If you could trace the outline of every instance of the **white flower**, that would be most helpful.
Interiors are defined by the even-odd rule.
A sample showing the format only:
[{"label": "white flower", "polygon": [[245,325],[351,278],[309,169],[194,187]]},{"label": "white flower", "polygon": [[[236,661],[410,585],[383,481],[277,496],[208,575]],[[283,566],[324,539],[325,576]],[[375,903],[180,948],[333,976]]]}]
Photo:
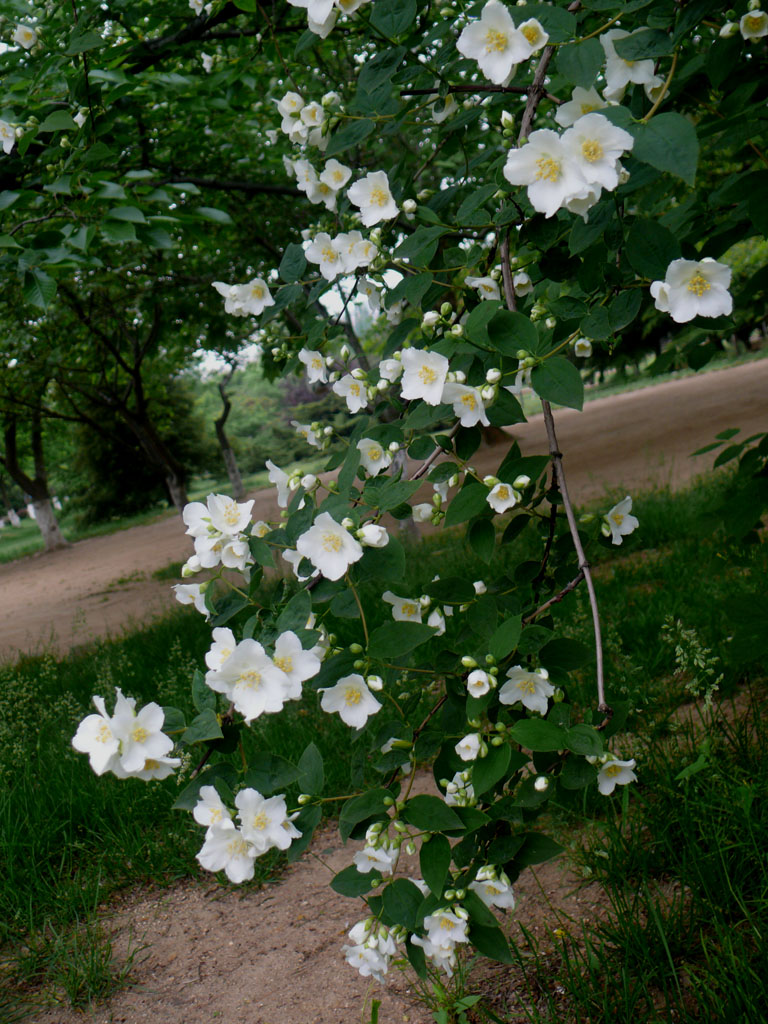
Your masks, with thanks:
[{"label": "white flower", "polygon": [[298,838],[302,835],[293,825],[288,817],[284,796],[264,797],[255,789],[247,788],[239,791],[235,798],[241,824],[242,837],[253,846],[257,857],[272,848],[286,851],[294,838]]},{"label": "white flower", "polygon": [[382,983],[388,969],[389,959],[375,947],[371,947],[365,944],[345,945],[342,948],[347,963],[358,970],[362,977],[372,977]]},{"label": "white flower", "polygon": [[496,84],[505,84],[511,76],[517,64],[527,59],[537,50],[546,44],[548,37],[539,23],[532,19],[525,23],[527,33],[516,27],[505,5],[495,0],[490,0],[484,6],[479,20],[470,22],[463,30],[457,41],[457,49],[463,56],[477,61],[480,70],[486,78]]},{"label": "white flower", "polygon": [[223,282],[213,282],[213,286],[225,300],[225,312],[236,316],[260,315],[266,307],[274,305],[274,300],[265,281],[258,277],[243,285],[230,285]]},{"label": "white flower", "polygon": [[472,733],[463,737],[454,747],[456,754],[464,761],[474,761],[480,753],[482,738],[479,733]]},{"label": "white flower", "polygon": [[16,143],[16,136],[15,131],[11,124],[1,119],[0,120],[0,141],[2,142],[3,152],[8,156]]},{"label": "white flower", "polygon": [[369,438],[364,438],[357,442],[357,448],[361,454],[361,463],[367,473],[372,476],[376,476],[391,465],[392,457],[389,452],[384,449],[380,443]]},{"label": "white flower", "polygon": [[87,120],[88,115],[85,109],[81,108],[73,117],[73,119],[77,125],[80,130],[85,124]]},{"label": "white flower", "polygon": [[319,575],[318,570],[314,570],[310,575],[302,575],[299,570],[299,565],[304,557],[297,551],[289,549],[285,549],[282,554],[283,559],[287,561],[291,566],[295,575],[300,582],[304,582],[312,577]]},{"label": "white flower", "polygon": [[224,804],[216,789],[211,784],[200,788],[198,801],[193,810],[193,816],[195,821],[204,826],[209,830],[216,825],[232,819],[231,813]]},{"label": "white flower", "polygon": [[420,503],[412,507],[412,517],[415,523],[422,523],[431,522],[432,519],[435,513],[435,507],[429,503]]},{"label": "white flower", "polygon": [[487,497],[488,504],[498,513],[503,513],[516,505],[520,498],[520,494],[510,485],[499,481],[490,491]]},{"label": "white flower", "polygon": [[237,642],[231,629],[224,627],[216,627],[212,634],[213,642],[205,657],[205,662],[208,668],[213,671],[218,671],[230,656],[236,647]]},{"label": "white flower", "polygon": [[319,232],[305,251],[306,259],[310,262],[318,264],[322,276],[327,280],[332,281],[344,270],[341,252],[337,249],[329,234],[325,232]]},{"label": "white flower", "polygon": [[521,665],[516,665],[507,671],[507,682],[500,688],[498,696],[500,703],[510,705],[521,702],[525,707],[542,715],[546,714],[548,703],[548,698],[554,694],[555,690],[554,686],[548,682],[548,674],[545,669],[541,669],[537,672],[526,671]]},{"label": "white flower", "polygon": [[278,505],[283,508],[287,507],[290,501],[290,497],[291,489],[289,476],[270,460],[266,460],[265,465],[269,471],[268,476],[269,481],[276,486],[278,491],[277,500]]},{"label": "white flower", "polygon": [[700,261],[678,259],[669,264],[664,281],[654,281],[649,288],[657,309],[668,313],[676,323],[685,323],[697,316],[714,317],[731,314],[733,306],[732,298],[728,290],[732,278],[729,266],[706,257]]},{"label": "white flower", "polygon": [[221,533],[233,536],[241,533],[249,523],[254,500],[243,503],[238,503],[228,496],[219,494],[210,494],[207,499],[207,507],[212,527]]},{"label": "white flower", "polygon": [[321,353],[316,350],[310,350],[306,348],[302,348],[298,354],[299,360],[303,363],[306,368],[308,381],[310,383],[322,382],[323,383],[327,382],[327,372],[326,365]]},{"label": "white flower", "polygon": [[449,361],[445,356],[422,349],[409,348],[402,352],[401,360],[403,368],[403,375],[401,383],[401,397],[406,400],[421,399],[430,405],[436,406],[441,403],[444,386],[449,367]]},{"label": "white flower", "polygon": [[72,740],[72,745],[77,751],[88,754],[91,768],[98,775],[103,774],[109,767],[119,748],[119,737],[113,732],[111,717],[107,714],[104,699],[95,695],[92,699],[98,714],[88,716],[80,722],[76,733]]},{"label": "white flower", "polygon": [[215,691],[223,693],[235,705],[235,709],[249,722],[265,713],[275,713],[281,711],[286,698],[287,682],[285,674],[273,663],[260,643],[250,638],[239,642],[234,650],[217,671],[209,671],[206,675],[206,684]]},{"label": "white flower", "polygon": [[330,158],[326,163],[323,171],[320,175],[320,181],[324,183],[334,190],[337,191],[345,187],[352,174],[352,168],[342,164],[334,158]]},{"label": "white flower", "polygon": [[313,526],[299,537],[296,543],[298,552],[309,560],[321,573],[327,579],[338,580],[346,573],[350,565],[362,558],[363,550],[359,542],[353,538],[347,530],[333,519],[328,512],[318,514]]},{"label": "white flower", "polygon": [[350,413],[356,413],[365,408],[368,404],[367,392],[365,385],[362,381],[358,380],[350,374],[346,374],[332,385],[332,390],[339,396],[345,398]]},{"label": "white flower", "polygon": [[557,133],[549,129],[541,129],[531,133],[528,143],[520,148],[509,151],[503,172],[506,179],[513,185],[527,186],[528,198],[535,210],[550,218],[570,199],[587,195],[588,184]]},{"label": "white flower", "polygon": [[450,943],[445,945],[439,945],[432,942],[427,938],[422,938],[416,935],[411,935],[410,940],[413,944],[423,948],[425,956],[434,961],[435,965],[441,969],[451,978],[457,963],[455,952],[455,944]]},{"label": "white flower", "polygon": [[474,697],[481,697],[490,691],[491,688],[490,675],[485,671],[479,668],[471,671],[466,681],[467,692]]},{"label": "white flower", "polygon": [[[458,105],[453,94],[449,93],[441,99],[439,96],[431,97],[430,110],[432,119],[435,123],[440,124],[455,113],[458,108]],[[440,109],[437,109],[438,105],[442,105]]]},{"label": "white flower", "polygon": [[172,587],[174,591],[177,600],[181,605],[194,604],[196,610],[209,619],[210,613],[205,602],[205,590],[208,584],[177,584]]},{"label": "white flower", "polygon": [[299,115],[303,123],[310,128],[321,127],[325,119],[325,113],[324,109],[320,103],[314,101],[304,105],[301,110]]},{"label": "white flower", "polygon": [[343,722],[351,727],[362,728],[370,716],[378,712],[382,705],[373,695],[362,676],[357,673],[340,678],[333,687],[322,690],[321,709],[329,713],[338,712]]},{"label": "white flower", "polygon": [[614,190],[619,184],[620,159],[624,152],[632,151],[634,139],[628,132],[614,125],[601,113],[590,113],[578,119],[562,136],[562,143],[567,156],[573,163],[587,183],[599,185],[610,191]]},{"label": "white flower", "polygon": [[12,41],[20,45],[27,50],[34,46],[38,39],[37,32],[31,27],[19,22],[12,36]]},{"label": "white flower", "polygon": [[580,118],[589,113],[605,108],[607,104],[600,96],[593,86],[588,90],[577,85],[573,90],[571,100],[560,105],[555,114],[555,121],[562,127],[567,128]]},{"label": "white flower", "polygon": [[384,548],[389,542],[389,535],[385,527],[371,523],[367,523],[357,531],[357,537],[365,547]]},{"label": "white flower", "polygon": [[397,621],[416,622],[420,623],[422,621],[421,612],[421,606],[419,601],[408,598],[399,597],[389,590],[382,594],[382,600],[392,605],[392,612],[393,618]]},{"label": "white flower", "polygon": [[475,277],[467,276],[465,279],[465,285],[476,288],[480,298],[486,300],[500,300],[500,290],[498,282],[490,277]]},{"label": "white flower", "polygon": [[285,95],[281,100],[274,101],[282,118],[294,117],[299,115],[304,105],[302,97],[297,92],[289,91]]},{"label": "white flower", "polygon": [[490,425],[480,391],[474,387],[456,383],[446,383],[443,388],[442,401],[453,405],[454,414],[458,417],[462,426],[470,427],[480,423],[486,426]]},{"label": "white flower", "polygon": [[613,545],[622,545],[623,537],[633,532],[639,525],[638,519],[631,514],[632,500],[631,496],[626,496],[623,500],[613,507],[605,516],[605,521],[610,531]]},{"label": "white flower", "polygon": [[237,829],[229,819],[210,826],[204,844],[196,858],[204,869],[215,872],[223,869],[231,882],[238,883],[254,878],[254,861],[257,854],[256,847],[245,839],[241,830]]},{"label": "white flower", "polygon": [[751,42],[757,42],[768,34],[768,14],[759,9],[754,9],[743,15],[739,22],[739,29],[744,39]]},{"label": "white flower", "polygon": [[391,850],[383,845],[376,847],[366,845],[363,849],[357,852],[353,859],[355,867],[359,873],[367,874],[374,870],[378,871],[383,875],[391,875],[397,860],[397,849]]},{"label": "white flower", "polygon": [[290,423],[295,429],[298,435],[307,442],[310,446],[319,447],[322,435],[319,437],[309,424],[301,424],[295,420],[291,420]]},{"label": "white flower", "polygon": [[381,310],[381,293],[377,285],[367,277],[360,277],[358,280],[358,292],[367,298],[370,312],[375,315]]},{"label": "white flower", "polygon": [[444,800],[447,806],[471,806],[475,804],[476,800],[473,787],[465,778],[469,776],[467,772],[457,772],[447,786]]},{"label": "white flower", "polygon": [[589,338],[583,337],[579,337],[574,340],[572,344],[573,351],[576,356],[583,358],[589,357],[592,353],[592,344]]},{"label": "white flower", "polygon": [[427,931],[427,939],[435,945],[445,946],[449,944],[469,942],[469,938],[467,934],[467,920],[451,911],[446,909],[436,911],[433,915],[429,915],[424,918],[424,926]]},{"label": "white flower", "polygon": [[635,759],[624,761],[612,757],[603,764],[598,774],[598,790],[603,795],[610,795],[617,785],[625,785],[638,780],[633,770],[636,766]]},{"label": "white flower", "polygon": [[287,699],[301,699],[302,692],[301,683],[313,677],[319,672],[321,665],[321,660],[313,650],[304,650],[298,636],[292,631],[285,631],[275,640],[273,661],[274,665],[283,672],[286,678],[284,688]]},{"label": "white flower", "polygon": [[634,34],[621,29],[612,29],[598,37],[606,55],[605,81],[606,87],[603,93],[606,100],[621,101],[628,83],[656,86],[664,80],[654,74],[654,59],[627,61],[619,56],[615,48],[615,40],[624,38]]},{"label": "white flower", "polygon": [[354,183],[348,190],[347,195],[351,203],[360,209],[361,218],[364,225],[369,227],[381,221],[393,218],[398,215],[399,209],[392,196],[386,172],[382,171],[376,171],[368,174],[363,178]]},{"label": "white flower", "polygon": [[443,636],[446,631],[446,623],[444,614],[439,609],[435,609],[429,616],[427,620],[427,624],[436,630],[436,636]]},{"label": "white flower", "polygon": [[327,37],[335,26],[339,13],[337,9],[333,8],[324,20],[320,21],[316,20],[308,10],[308,30],[324,39]]},{"label": "white flower", "polygon": [[214,57],[201,51],[200,57],[203,67],[203,68],[206,73],[210,73],[213,67]]},{"label": "white flower", "polygon": [[497,878],[481,880],[478,872],[478,879],[470,883],[468,888],[476,893],[483,902],[489,907],[495,907],[509,909],[514,909],[515,901],[512,888],[509,883]]},{"label": "white flower", "polygon": [[526,272],[520,271],[513,276],[513,286],[516,297],[523,297],[531,292],[534,286],[530,277]]},{"label": "white flower", "polygon": [[379,375],[381,379],[393,383],[397,381],[403,371],[403,365],[401,359],[389,358],[381,360],[378,366]]}]

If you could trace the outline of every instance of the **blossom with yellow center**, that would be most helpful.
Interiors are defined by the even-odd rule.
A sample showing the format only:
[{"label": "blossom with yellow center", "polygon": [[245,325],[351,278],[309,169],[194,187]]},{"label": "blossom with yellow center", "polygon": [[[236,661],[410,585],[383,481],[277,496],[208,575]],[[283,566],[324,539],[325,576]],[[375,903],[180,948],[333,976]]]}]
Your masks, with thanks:
[{"label": "blossom with yellow center", "polygon": [[442,402],[443,386],[445,382],[449,367],[448,359],[440,354],[421,349],[410,348],[403,350],[401,358],[403,373],[401,381],[401,397],[406,400],[421,399],[430,405],[436,406]]},{"label": "blossom with yellow center", "polygon": [[340,678],[333,687],[322,689],[321,709],[329,713],[338,713],[343,722],[354,728],[362,728],[369,717],[377,712],[381,708],[381,704],[373,695],[364,678],[357,673]]},{"label": "blossom with yellow center", "polygon": [[731,270],[727,265],[706,257],[698,261],[678,259],[668,265],[664,281],[654,281],[649,288],[657,309],[670,315],[676,323],[686,323],[696,316],[713,317],[731,314],[733,307],[732,298],[728,290],[731,279]]},{"label": "blossom with yellow center", "polygon": [[497,84],[506,84],[514,73],[517,64],[525,61],[546,44],[548,36],[539,22],[532,18],[517,26],[506,6],[496,0],[488,0],[482,10],[480,18],[469,23],[462,31],[457,41],[457,50],[462,56],[476,61],[481,72],[487,79]]},{"label": "blossom with yellow center", "polygon": [[536,672],[531,672],[517,664],[506,672],[507,680],[498,692],[498,699],[502,704],[511,705],[521,703],[530,710],[545,716],[548,706],[548,699],[555,693],[555,688],[548,680],[548,672],[544,669],[540,669]]},{"label": "blossom with yellow center", "polygon": [[347,191],[347,195],[351,203],[359,209],[362,222],[367,228],[384,220],[392,219],[398,215],[399,209],[392,195],[387,174],[383,171],[376,171],[368,174],[363,178],[354,183]]},{"label": "blossom with yellow center", "polygon": [[326,579],[336,580],[341,578],[352,564],[362,557],[363,549],[359,542],[341,525],[334,520],[329,513],[323,512],[316,517],[314,525],[297,539],[296,546],[298,552],[309,560]]}]

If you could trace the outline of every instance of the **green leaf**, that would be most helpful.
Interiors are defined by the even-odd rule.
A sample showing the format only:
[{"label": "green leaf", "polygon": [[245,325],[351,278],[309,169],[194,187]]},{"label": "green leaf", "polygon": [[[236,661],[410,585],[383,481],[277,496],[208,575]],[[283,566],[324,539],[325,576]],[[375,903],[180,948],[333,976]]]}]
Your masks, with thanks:
[{"label": "green leaf", "polygon": [[77,125],[69,112],[62,110],[57,110],[48,115],[38,127],[38,132],[71,131],[78,131]]},{"label": "green leaf", "polygon": [[417,976],[425,982],[429,977],[426,962],[426,956],[422,947],[413,944],[411,935],[406,943],[405,948],[407,958]]},{"label": "green leaf", "polygon": [[468,931],[470,942],[480,953],[489,958],[505,964],[512,964],[514,961],[504,934],[499,927],[482,926],[472,923]]},{"label": "green leaf", "polygon": [[192,811],[198,802],[200,790],[203,786],[215,784],[216,780],[222,779],[230,789],[236,784],[237,774],[229,764],[218,764],[206,768],[187,785],[178,796],[172,806],[174,810]]},{"label": "green leaf", "polygon": [[681,252],[679,242],[674,234],[655,220],[638,218],[631,227],[627,237],[625,251],[627,260],[638,275],[647,277],[653,280],[664,278],[669,264],[674,260],[680,258]]},{"label": "green leaf", "polygon": [[505,776],[509,767],[511,756],[511,748],[505,743],[497,747],[490,746],[486,756],[475,760],[472,772],[472,784],[475,794],[478,796],[488,791]]},{"label": "green leaf", "polygon": [[7,234],[0,234],[0,248],[23,248],[13,238],[13,237]]},{"label": "green leaf", "polygon": [[241,594],[233,592],[216,604],[216,613],[209,623],[211,627],[217,627],[223,625],[229,621],[245,607],[249,604],[249,600]]},{"label": "green leaf", "polygon": [[193,675],[192,688],[192,697],[195,708],[198,712],[202,712],[207,709],[211,709],[215,711],[217,704],[217,695],[206,685],[205,678],[200,670],[196,669]]},{"label": "green leaf", "polygon": [[520,614],[508,618],[497,628],[490,638],[488,649],[490,654],[499,662],[514,650],[518,643],[522,629],[522,620]]},{"label": "green leaf", "polygon": [[56,294],[57,288],[56,281],[39,268],[33,268],[25,273],[23,284],[23,293],[25,300],[43,310],[47,309]]},{"label": "green leaf", "polygon": [[473,522],[469,530],[469,542],[472,549],[486,564],[490,564],[494,553],[496,536],[494,527],[491,521],[486,518]]},{"label": "green leaf", "polygon": [[314,795],[321,793],[324,785],[324,771],[322,755],[314,743],[310,743],[302,754],[298,764],[298,768],[300,773],[298,781],[299,787],[302,792]]},{"label": "green leaf", "polygon": [[579,43],[573,43],[557,49],[556,66],[559,73],[571,84],[587,89],[593,85],[602,66],[605,61],[605,52],[596,37]]},{"label": "green leaf", "polygon": [[420,226],[397,246],[393,254],[395,259],[407,259],[418,262],[418,257],[450,229],[443,226]]},{"label": "green leaf", "polygon": [[621,58],[627,61],[635,61],[667,55],[671,53],[674,47],[673,41],[668,33],[659,29],[645,28],[632,33],[627,37],[616,39],[614,43],[616,51]]},{"label": "green leaf", "polygon": [[215,711],[208,706],[194,718],[181,737],[181,742],[185,744],[214,740],[223,738],[223,734]]},{"label": "green leaf", "polygon": [[250,552],[256,563],[267,568],[274,568],[275,566],[272,551],[268,544],[261,538],[251,535],[248,540]]},{"label": "green leaf", "polygon": [[300,280],[307,266],[306,260],[303,247],[296,243],[290,243],[286,248],[279,266],[279,273],[281,278],[288,283],[292,283]]},{"label": "green leaf", "polygon": [[290,599],[277,621],[277,628],[279,632],[294,631],[305,628],[312,609],[311,595],[305,590],[301,590]]},{"label": "green leaf", "polygon": [[569,638],[558,638],[549,642],[540,649],[540,655],[541,663],[547,667],[554,666],[566,671],[570,671],[586,664],[593,659],[592,649],[580,641]]},{"label": "green leaf", "polygon": [[533,368],[531,378],[532,386],[540,397],[551,402],[581,410],[583,406],[584,388],[579,370],[563,356],[555,356]]},{"label": "green leaf", "polygon": [[300,769],[287,760],[280,756],[269,752],[263,752],[250,756],[248,768],[243,780],[246,785],[254,788],[265,796],[280,790],[284,790],[300,777]]},{"label": "green leaf", "polygon": [[545,862],[563,853],[564,847],[549,837],[541,833],[525,833],[523,845],[514,859],[515,868],[519,869]]},{"label": "green leaf", "polygon": [[680,114],[670,112],[656,115],[646,124],[632,126],[635,143],[632,153],[633,157],[658,169],[673,174],[692,186],[695,179],[699,153],[699,145],[695,127],[686,117]]},{"label": "green leaf", "polygon": [[582,789],[595,782],[597,775],[597,767],[579,758],[568,758],[559,776],[559,782],[565,789],[574,790]]},{"label": "green leaf", "polygon": [[600,756],[603,752],[603,744],[599,733],[590,725],[582,723],[573,726],[567,730],[566,741],[568,749],[577,754],[585,756]]},{"label": "green leaf", "polygon": [[449,840],[444,836],[437,834],[431,837],[428,842],[423,842],[420,851],[420,865],[422,877],[429,887],[431,892],[437,897],[441,896],[447,878],[451,860],[451,846]]},{"label": "green leaf", "polygon": [[139,208],[131,206],[124,206],[122,207],[116,207],[108,211],[107,215],[110,219],[127,222],[143,224],[147,222],[143,212]]},{"label": "green leaf", "polygon": [[563,750],[567,748],[567,739],[565,730],[558,726],[544,720],[531,718],[518,721],[508,732],[512,739],[523,747],[534,752],[546,752]]},{"label": "green leaf", "polygon": [[340,895],[350,898],[356,898],[364,895],[372,889],[374,881],[380,881],[381,875],[377,870],[366,873],[359,872],[354,864],[348,866],[334,876],[330,883],[331,888]]},{"label": "green leaf", "polygon": [[502,354],[515,357],[518,350],[535,351],[538,345],[538,334],[535,324],[525,315],[500,308],[488,325],[488,335],[492,349]]},{"label": "green leaf", "polygon": [[391,924],[399,924],[412,931],[419,927],[421,920],[419,909],[424,902],[424,898],[419,888],[409,879],[397,878],[383,889],[383,902],[384,912]]},{"label": "green leaf", "polygon": [[370,135],[376,129],[376,124],[373,120],[363,119],[353,121],[332,134],[325,153],[326,158],[336,155],[353,146],[357,145]]},{"label": "green leaf", "polygon": [[463,604],[472,602],[476,596],[474,588],[468,580],[460,577],[448,577],[432,581],[424,587],[424,592],[435,601],[444,604]]},{"label": "green leaf", "polygon": [[223,210],[206,206],[196,208],[195,213],[202,219],[221,224],[232,224],[233,222],[229,213]]},{"label": "green leaf", "polygon": [[642,292],[638,289],[624,290],[612,300],[608,307],[611,329],[613,333],[618,333],[635,320],[640,310],[642,303]]},{"label": "green leaf", "polygon": [[460,490],[453,498],[448,506],[444,523],[445,527],[456,525],[490,509],[487,499],[489,491],[485,485],[478,483],[471,483]]},{"label": "green leaf", "polygon": [[371,634],[368,649],[368,654],[371,658],[382,659],[404,656],[414,649],[428,640],[435,634],[435,629],[424,624],[407,622],[391,622],[377,628]]},{"label": "green leaf", "polygon": [[104,45],[104,39],[94,32],[90,31],[81,32],[76,26],[71,35],[65,54],[71,56],[91,50],[100,47]]},{"label": "green leaf", "polygon": [[585,336],[593,340],[606,340],[613,334],[613,330],[608,311],[605,307],[600,306],[596,306],[590,314],[581,322],[580,329]]},{"label": "green leaf", "polygon": [[492,345],[488,333],[488,325],[495,315],[501,308],[501,302],[494,300],[487,300],[479,303],[470,313],[464,325],[465,336],[471,342],[483,348],[489,349]]},{"label": "green leaf", "polygon": [[169,734],[183,732],[186,727],[186,722],[184,714],[180,709],[170,706],[164,706],[163,709],[164,716],[163,731]]},{"label": "green leaf", "polygon": [[399,580],[403,578],[406,566],[406,555],[403,546],[396,536],[391,534],[389,541],[384,548],[365,548],[363,557],[355,566],[353,571],[356,580],[361,582],[372,579],[377,580]]},{"label": "green leaf", "polygon": [[304,807],[292,824],[302,833],[301,838],[293,840],[286,854],[287,861],[291,863],[295,862],[309,845],[314,832],[321,820],[322,816],[321,807],[315,806]]},{"label": "green leaf", "polygon": [[419,795],[408,800],[402,812],[403,820],[417,828],[429,831],[440,832],[460,829],[464,826],[457,814],[438,797],[426,795]]},{"label": "green leaf", "polygon": [[391,804],[392,796],[389,790],[382,788],[376,788],[344,802],[339,819],[339,831],[344,843],[349,838],[354,828],[358,823],[374,816],[383,818],[387,816],[388,807],[384,800]]},{"label": "green leaf", "polygon": [[373,6],[370,21],[372,26],[377,29],[390,40],[404,33],[412,25],[416,18],[417,8],[415,0],[377,0]]},{"label": "green leaf", "polygon": [[112,243],[119,244],[137,240],[135,227],[132,223],[117,221],[104,221],[101,226],[102,234],[107,241]]}]

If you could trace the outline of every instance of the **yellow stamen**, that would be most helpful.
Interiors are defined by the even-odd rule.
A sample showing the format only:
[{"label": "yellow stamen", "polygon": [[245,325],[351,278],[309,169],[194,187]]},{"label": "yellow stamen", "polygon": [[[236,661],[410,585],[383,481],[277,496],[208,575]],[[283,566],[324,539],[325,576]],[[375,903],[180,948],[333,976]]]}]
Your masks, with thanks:
[{"label": "yellow stamen", "polygon": [[140,744],[146,742],[149,736],[148,732],[143,726],[138,726],[131,732],[131,737],[135,742]]},{"label": "yellow stamen", "polygon": [[537,160],[537,169],[536,180],[544,179],[553,182],[557,182],[561,175],[561,163],[549,157],[543,156]]},{"label": "yellow stamen", "polygon": [[603,774],[609,777],[614,777],[621,773],[622,767],[616,764],[612,764],[607,766],[603,769]]},{"label": "yellow stamen", "polygon": [[599,141],[592,139],[582,143],[582,153],[585,159],[590,163],[595,162],[603,158],[604,154],[603,148]]},{"label": "yellow stamen", "polygon": [[291,672],[293,668],[293,660],[291,656],[285,656],[283,657],[278,657],[274,658],[274,664],[285,673]]},{"label": "yellow stamen", "polygon": [[535,25],[529,25],[521,29],[521,31],[531,46],[535,46],[540,40],[540,34]]},{"label": "yellow stamen", "polygon": [[352,687],[347,687],[345,690],[345,704],[349,706],[359,704],[362,698],[362,694],[359,689]]},{"label": "yellow stamen", "polygon": [[381,207],[385,206],[389,202],[390,197],[387,191],[382,188],[377,186],[372,189],[370,199],[371,204]]},{"label": "yellow stamen", "polygon": [[536,690],[535,680],[529,676],[528,676],[517,684],[517,688],[523,693],[531,695],[535,694]]},{"label": "yellow stamen", "polygon": [[424,385],[430,385],[435,383],[437,379],[437,375],[435,370],[425,364],[423,364],[418,372],[418,376]]},{"label": "yellow stamen", "polygon": [[701,273],[700,271],[697,271],[690,280],[687,287],[688,291],[695,293],[699,297],[711,289],[711,285]]},{"label": "yellow stamen", "polygon": [[258,830],[262,830],[269,826],[269,817],[263,812],[261,812],[255,816],[252,823],[253,827]]},{"label": "yellow stamen", "polygon": [[261,673],[256,670],[250,670],[239,675],[238,682],[251,689],[258,689],[261,682]]},{"label": "yellow stamen", "polygon": [[465,393],[461,398],[461,403],[473,411],[476,409],[477,402],[475,397],[473,393]]},{"label": "yellow stamen", "polygon": [[410,603],[404,603],[401,608],[401,612],[407,616],[411,617],[417,614],[417,608],[414,604]]},{"label": "yellow stamen", "polygon": [[486,54],[493,51],[501,53],[507,48],[508,42],[507,34],[496,29],[489,29],[486,35]]},{"label": "yellow stamen", "polygon": [[335,533],[329,532],[325,532],[322,537],[322,547],[327,551],[339,552],[343,545],[343,541],[342,537]]}]

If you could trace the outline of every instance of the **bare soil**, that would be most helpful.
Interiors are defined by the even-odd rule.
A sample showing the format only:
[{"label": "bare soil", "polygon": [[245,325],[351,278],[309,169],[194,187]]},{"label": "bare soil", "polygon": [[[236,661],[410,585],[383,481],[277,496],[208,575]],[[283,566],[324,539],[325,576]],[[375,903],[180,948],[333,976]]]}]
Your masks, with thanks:
[{"label": "bare soil", "polygon": [[[130,989],[116,994],[106,1005],[85,1013],[58,1007],[34,1013],[35,1024],[349,1024],[371,1020],[363,1008],[366,999],[381,999],[381,1024],[430,1024],[433,1017],[413,992],[411,976],[392,972],[385,987],[363,978],[344,964],[341,951],[348,930],[362,914],[362,904],[336,895],[328,888],[329,875],[350,863],[356,844],[343,845],[333,832],[318,835],[308,855],[263,890],[243,893],[234,887],[185,883],[169,889],[130,893],[106,911],[118,958],[140,947]],[[741,426],[744,436],[767,429],[768,364],[767,360],[591,402],[581,414],[565,409],[556,415],[571,495],[578,504],[654,486],[680,486],[711,465],[711,456],[688,457],[726,427]],[[187,557],[191,549],[178,518],[173,517],[104,537],[83,541],[62,552],[32,557],[0,568],[0,656],[9,657],[47,645],[62,651],[146,620],[173,606],[168,583],[150,580],[152,571]],[[561,860],[527,871],[515,886],[518,905],[508,924],[512,937],[524,926],[547,950],[554,928],[578,927],[599,913],[599,893],[593,885],[584,889]],[[542,417],[512,430],[526,454],[547,450]],[[483,472],[493,472],[503,456],[503,448],[482,449],[473,462]],[[259,491],[255,495],[254,517],[268,518],[276,512],[271,491]],[[508,971],[499,975],[512,1007],[515,984]],[[527,1019],[522,1011],[508,1017],[510,1024]]]}]

